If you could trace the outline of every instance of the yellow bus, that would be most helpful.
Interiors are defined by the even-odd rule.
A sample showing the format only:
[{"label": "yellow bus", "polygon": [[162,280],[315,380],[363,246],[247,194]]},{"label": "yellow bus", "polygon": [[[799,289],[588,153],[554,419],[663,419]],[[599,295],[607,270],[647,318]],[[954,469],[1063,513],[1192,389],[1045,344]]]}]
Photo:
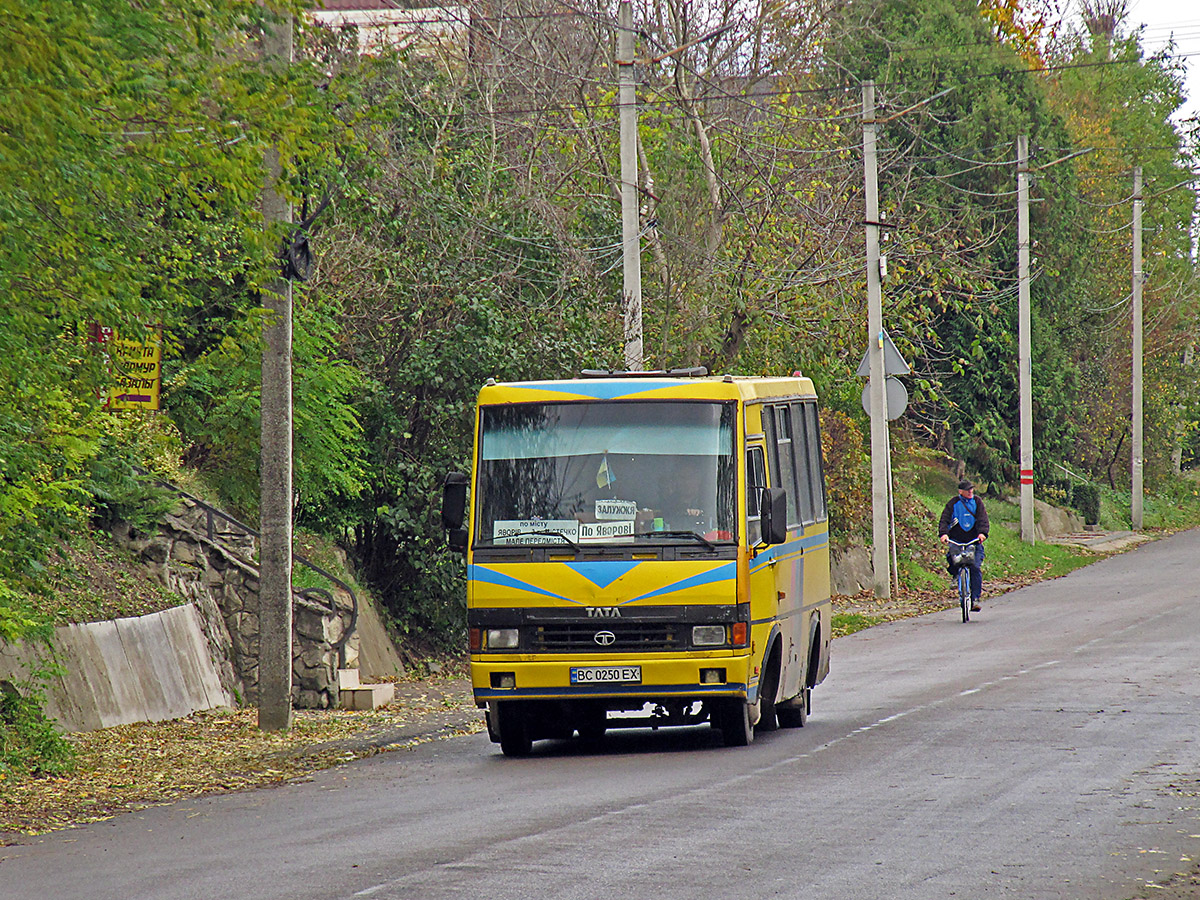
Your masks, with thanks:
[{"label": "yellow bus", "polygon": [[489,734],[507,756],[525,756],[538,739],[600,740],[608,728],[711,724],[729,746],[747,745],[757,731],[805,725],[813,688],[828,674],[831,626],[828,526],[815,390],[808,378],[713,376],[692,369],[642,373],[590,372],[571,380],[486,384],[478,394],[473,473],[451,473],[445,481],[442,514],[452,548],[466,553],[470,668],[475,701],[485,710]]}]

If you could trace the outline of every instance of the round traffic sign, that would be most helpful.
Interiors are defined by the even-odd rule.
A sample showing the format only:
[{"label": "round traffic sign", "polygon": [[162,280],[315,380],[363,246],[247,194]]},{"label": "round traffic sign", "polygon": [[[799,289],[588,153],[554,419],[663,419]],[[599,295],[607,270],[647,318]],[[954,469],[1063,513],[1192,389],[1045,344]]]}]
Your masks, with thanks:
[{"label": "round traffic sign", "polygon": [[[894,420],[905,412],[908,401],[908,393],[903,383],[896,378],[888,376],[885,380],[886,409],[888,420]],[[869,381],[863,388],[861,400],[864,411],[869,417],[870,411]]]}]

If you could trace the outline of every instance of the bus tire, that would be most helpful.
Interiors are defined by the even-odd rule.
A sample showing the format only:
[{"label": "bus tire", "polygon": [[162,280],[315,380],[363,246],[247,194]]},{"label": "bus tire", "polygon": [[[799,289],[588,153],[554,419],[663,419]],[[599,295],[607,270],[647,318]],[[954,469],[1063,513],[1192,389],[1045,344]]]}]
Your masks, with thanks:
[{"label": "bus tire", "polygon": [[501,748],[504,755],[510,757],[521,757],[529,755],[532,745],[526,711],[517,703],[497,703],[496,728],[499,735]]},{"label": "bus tire", "polygon": [[778,694],[780,669],[780,644],[777,640],[768,656],[769,661],[766,668],[766,673],[760,685],[759,707],[760,711],[758,720],[754,726],[756,731],[766,733],[778,730],[780,723],[777,716],[777,709],[776,698]]},{"label": "bus tire", "polygon": [[731,747],[748,745],[753,741],[754,731],[751,721],[749,704],[745,699],[735,698],[722,702],[718,709],[719,720],[718,724],[725,746]]},{"label": "bus tire", "polygon": [[606,732],[607,712],[603,706],[585,708],[580,714],[576,722],[576,728],[580,742],[586,746],[594,746],[602,743]]},{"label": "bus tire", "polygon": [[807,721],[812,689],[805,687],[797,697],[783,704],[778,705],[776,711],[780,726],[784,728],[795,728],[804,727]]}]

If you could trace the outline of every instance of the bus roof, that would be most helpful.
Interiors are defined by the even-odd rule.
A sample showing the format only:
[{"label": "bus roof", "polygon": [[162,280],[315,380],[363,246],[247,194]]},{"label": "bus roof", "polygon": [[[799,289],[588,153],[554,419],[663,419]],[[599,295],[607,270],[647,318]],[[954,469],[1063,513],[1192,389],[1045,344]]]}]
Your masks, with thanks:
[{"label": "bus roof", "polygon": [[737,376],[731,375],[683,378],[651,375],[647,377],[580,378],[575,379],[500,383],[490,381],[481,389],[478,400],[480,405],[539,402],[638,400],[740,400],[744,402],[775,397],[816,396],[811,380],[802,376],[777,377]]}]

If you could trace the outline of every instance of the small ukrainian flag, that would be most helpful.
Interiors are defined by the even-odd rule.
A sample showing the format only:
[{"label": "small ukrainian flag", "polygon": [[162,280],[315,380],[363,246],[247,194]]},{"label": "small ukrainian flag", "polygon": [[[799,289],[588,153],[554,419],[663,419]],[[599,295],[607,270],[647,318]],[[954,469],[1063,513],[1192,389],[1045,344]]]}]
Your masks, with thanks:
[{"label": "small ukrainian flag", "polygon": [[603,458],[596,475],[596,479],[597,487],[602,489],[614,483],[616,479],[614,474],[610,468],[608,462],[606,454]]}]

